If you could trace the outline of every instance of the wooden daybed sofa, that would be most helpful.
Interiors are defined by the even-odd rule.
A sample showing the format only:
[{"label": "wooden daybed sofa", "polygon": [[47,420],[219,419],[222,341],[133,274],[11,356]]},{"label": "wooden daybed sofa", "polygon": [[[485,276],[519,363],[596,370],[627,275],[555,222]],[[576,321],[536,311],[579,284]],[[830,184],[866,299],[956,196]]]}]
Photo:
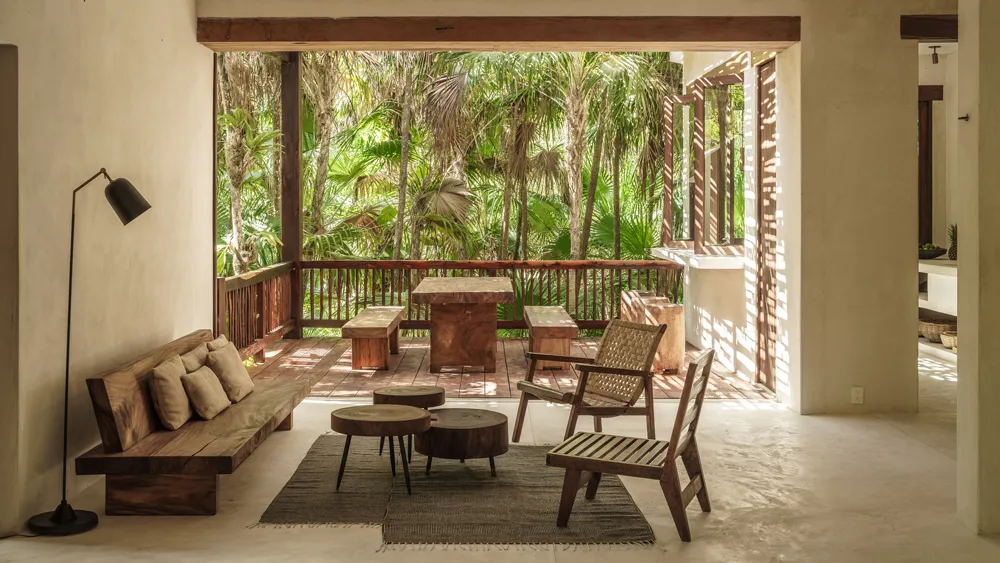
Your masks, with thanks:
[{"label": "wooden daybed sofa", "polygon": [[162,428],[153,406],[148,383],[152,369],[175,354],[183,354],[214,338],[210,330],[199,330],[145,354],[126,365],[86,380],[103,442],[75,460],[78,475],[106,474],[106,513],[110,515],[211,515],[217,513],[219,474],[232,474],[274,430],[291,430],[293,409],[309,394],[309,383],[305,381],[257,381],[253,392],[209,421],[193,418],[173,432]]}]

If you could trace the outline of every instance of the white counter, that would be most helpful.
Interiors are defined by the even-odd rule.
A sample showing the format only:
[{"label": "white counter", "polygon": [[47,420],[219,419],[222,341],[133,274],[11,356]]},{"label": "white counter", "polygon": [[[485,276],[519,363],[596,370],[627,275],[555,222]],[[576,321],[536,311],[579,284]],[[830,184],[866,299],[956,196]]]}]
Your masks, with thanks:
[{"label": "white counter", "polygon": [[744,256],[740,255],[715,255],[695,254],[693,249],[680,249],[660,247],[651,249],[653,259],[662,259],[675,261],[687,267],[695,269],[720,270],[743,270],[745,265]]},{"label": "white counter", "polygon": [[957,261],[935,259],[937,260],[919,260],[918,271],[927,276],[927,292],[918,294],[918,307],[950,315],[957,315],[958,269]]}]

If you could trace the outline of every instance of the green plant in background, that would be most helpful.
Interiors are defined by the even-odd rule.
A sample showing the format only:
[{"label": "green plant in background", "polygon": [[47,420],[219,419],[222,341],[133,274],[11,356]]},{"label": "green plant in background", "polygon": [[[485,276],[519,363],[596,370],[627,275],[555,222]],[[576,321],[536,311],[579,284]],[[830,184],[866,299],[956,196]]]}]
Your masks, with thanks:
[{"label": "green plant in background", "polygon": [[951,224],[948,229],[949,245],[948,256],[949,260],[958,260],[958,229],[957,224]]}]

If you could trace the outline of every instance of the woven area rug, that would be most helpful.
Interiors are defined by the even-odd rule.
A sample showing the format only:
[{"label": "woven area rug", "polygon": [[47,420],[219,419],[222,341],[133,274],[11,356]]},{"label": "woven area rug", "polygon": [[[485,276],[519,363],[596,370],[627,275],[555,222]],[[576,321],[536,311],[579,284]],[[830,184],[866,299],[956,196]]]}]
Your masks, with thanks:
[{"label": "woven area rug", "polygon": [[262,516],[259,525],[383,525],[383,541],[388,545],[494,545],[653,544],[655,537],[649,525],[618,478],[607,474],[602,481],[595,501],[587,501],[581,488],[568,527],[559,529],[555,524],[564,471],[544,465],[548,446],[511,446],[509,453],[496,458],[497,478],[490,477],[488,460],[467,460],[465,464],[450,460],[434,460],[431,476],[424,476],[426,458],[414,453],[411,474],[413,495],[407,495],[402,473],[392,478],[387,457],[378,457],[378,438],[353,438],[346,471],[340,492],[333,491],[345,437],[325,434],[317,439],[295,473]]}]

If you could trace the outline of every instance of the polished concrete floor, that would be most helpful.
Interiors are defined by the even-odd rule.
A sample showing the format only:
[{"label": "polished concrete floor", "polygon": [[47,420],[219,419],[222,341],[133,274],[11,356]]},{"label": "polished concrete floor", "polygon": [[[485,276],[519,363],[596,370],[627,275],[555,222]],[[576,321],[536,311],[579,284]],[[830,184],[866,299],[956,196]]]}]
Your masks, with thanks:
[{"label": "polished concrete floor", "polygon": [[[656,482],[626,479],[626,485],[655,530],[658,542],[653,549],[597,549],[535,548],[529,549],[381,551],[380,529],[311,527],[277,529],[251,527],[284,484],[317,436],[329,430],[329,411],[353,401],[311,399],[296,411],[296,429],[272,435],[235,475],[222,478],[220,513],[213,517],[104,517],[99,527],[87,535],[58,539],[13,539],[0,542],[0,561],[91,562],[143,561],[156,562],[398,561],[401,556],[412,562],[539,561],[604,562],[610,557],[636,562],[908,562],[987,563],[1000,561],[1000,539],[979,538],[956,522],[955,514],[955,368],[950,364],[924,357],[921,361],[921,414],[900,416],[797,416],[775,403],[763,401],[713,401],[706,404],[699,435],[714,511],[707,515],[690,508],[694,542],[680,543]],[[565,408],[538,403],[531,405],[524,438],[527,443],[550,444],[560,440],[566,416]],[[474,405],[514,415],[516,403],[510,400],[453,400],[450,405]],[[642,419],[607,420],[604,431],[642,436]],[[76,500],[76,506],[101,511],[103,488],[100,481]],[[657,401],[660,433],[667,435],[677,403]]]}]

